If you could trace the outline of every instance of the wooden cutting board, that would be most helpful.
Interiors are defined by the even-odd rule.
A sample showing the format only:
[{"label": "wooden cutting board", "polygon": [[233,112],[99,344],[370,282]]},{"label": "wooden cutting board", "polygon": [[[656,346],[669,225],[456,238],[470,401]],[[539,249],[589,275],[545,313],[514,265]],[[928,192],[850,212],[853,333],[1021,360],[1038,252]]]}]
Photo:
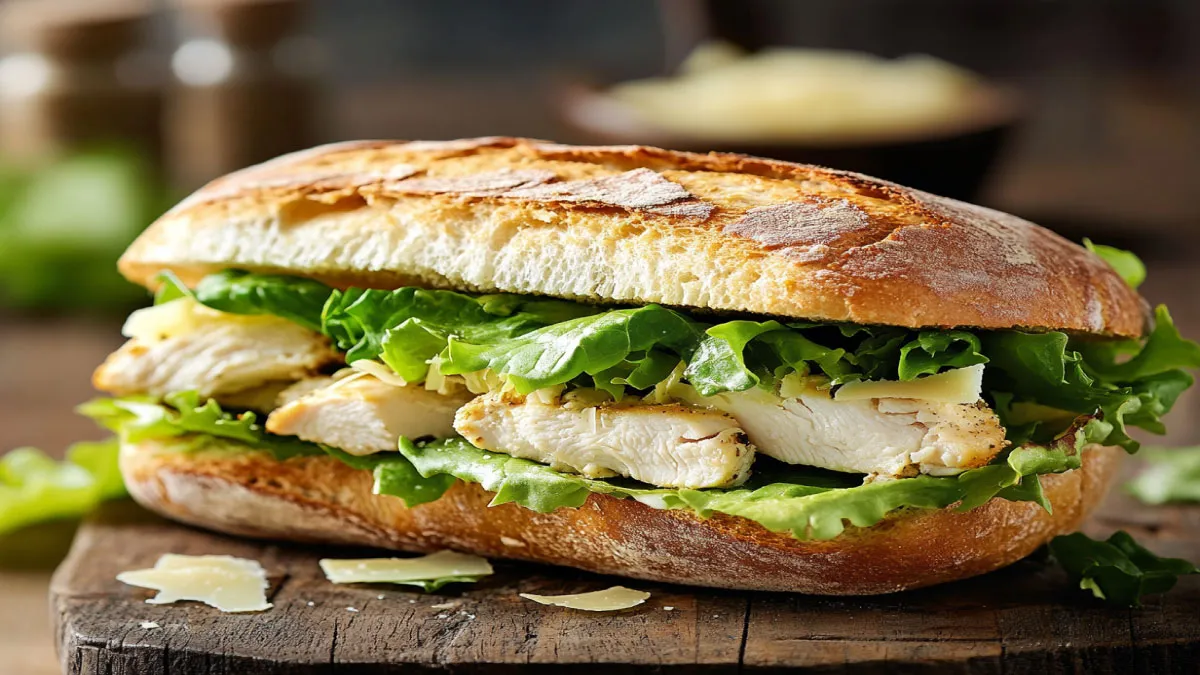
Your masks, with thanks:
[{"label": "wooden cutting board", "polygon": [[[320,557],[379,554],[238,540],[168,523],[128,503],[117,503],[87,521],[51,585],[59,654],[65,673],[158,675],[302,673],[525,672],[757,672],[797,668],[823,672],[1069,673],[1200,673],[1200,578],[1185,578],[1171,594],[1150,598],[1144,607],[1132,610],[1105,607],[1072,587],[1059,570],[1031,559],[987,576],[926,590],[877,597],[842,598],[722,591],[630,581],[543,566],[498,562],[496,576],[474,585],[451,586],[431,595],[392,586],[335,586],[325,581],[316,563]],[[259,614],[225,614],[196,603],[156,606],[142,602],[153,593],[119,584],[114,578],[119,571],[150,566],[164,552],[235,555],[259,560],[270,573],[272,610]],[[1088,528],[1096,535],[1123,527],[1161,554],[1200,559],[1200,507],[1149,509],[1117,494]],[[600,589],[620,583],[652,592],[651,599],[638,608],[606,615],[538,605],[517,596],[520,591],[552,594]],[[141,628],[142,621],[156,622],[160,628]]]}]

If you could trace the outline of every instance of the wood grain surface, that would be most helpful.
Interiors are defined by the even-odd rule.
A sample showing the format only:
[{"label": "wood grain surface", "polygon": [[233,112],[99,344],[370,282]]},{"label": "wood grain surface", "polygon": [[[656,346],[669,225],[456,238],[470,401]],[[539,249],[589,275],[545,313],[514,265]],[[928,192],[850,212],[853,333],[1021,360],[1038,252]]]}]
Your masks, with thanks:
[{"label": "wood grain surface", "polygon": [[[1150,598],[1143,608],[1107,608],[1076,589],[1055,566],[1036,558],[984,577],[916,592],[864,598],[826,598],[786,594],[728,592],[626,581],[573,571],[502,562],[495,577],[430,595],[385,585],[336,586],[325,581],[316,563],[319,557],[368,555],[372,552],[322,549],[239,540],[167,523],[129,503],[114,504],[83,525],[74,548],[52,583],[53,610],[65,674],[133,673],[162,674],[229,673],[574,672],[671,672],[806,669],[864,673],[886,666],[889,672],[1005,673],[1192,673],[1200,663],[1200,578],[1185,579],[1173,593]],[[259,560],[270,574],[273,609],[261,614],[228,615],[195,603],[156,607],[143,602],[152,592],[122,585],[113,579],[119,571],[149,566],[163,553],[228,553]],[[1115,494],[1089,528],[1099,535],[1123,527],[1162,553],[1200,559],[1200,507],[1152,509]],[[521,592],[552,594],[600,589],[621,582],[653,593],[643,606],[617,613],[593,614],[534,604],[517,596]],[[162,628],[140,629],[141,621],[156,621]]]}]

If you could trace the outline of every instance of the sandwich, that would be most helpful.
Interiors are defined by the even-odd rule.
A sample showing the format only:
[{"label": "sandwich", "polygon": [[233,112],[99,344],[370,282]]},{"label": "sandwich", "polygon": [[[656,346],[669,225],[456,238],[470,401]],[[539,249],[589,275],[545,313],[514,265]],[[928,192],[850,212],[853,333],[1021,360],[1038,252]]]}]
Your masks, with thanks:
[{"label": "sandwich", "polygon": [[110,395],[81,408],[120,436],[120,470],[134,499],[171,519],[236,535],[419,551],[450,549],[664,582],[822,594],[877,594],[930,585],[988,572],[1023,558],[1058,534],[1075,531],[1104,495],[1122,454],[1136,450],[1135,429],[1155,432],[1200,363],[1200,348],[1180,336],[1164,306],[1152,311],[1135,289],[1145,269],[1124,251],[1074,243],[1017,217],[852,173],[730,154],[692,154],[645,147],[575,147],[512,137],[441,142],[351,142],[296,153],[217,179],[149,226],[118,262],[125,277],[156,292],[155,306],[133,312],[123,327],[128,340],[95,371],[94,386]]}]

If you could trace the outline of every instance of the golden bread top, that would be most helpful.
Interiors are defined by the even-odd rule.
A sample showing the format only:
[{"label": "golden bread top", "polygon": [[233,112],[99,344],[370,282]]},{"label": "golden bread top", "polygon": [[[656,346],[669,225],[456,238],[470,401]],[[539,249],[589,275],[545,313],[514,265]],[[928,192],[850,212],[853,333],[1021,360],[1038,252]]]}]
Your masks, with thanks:
[{"label": "golden bread top", "polygon": [[1127,336],[1142,335],[1147,319],[1146,304],[1106,263],[1085,249],[1024,219],[853,173],[731,154],[693,154],[640,146],[578,147],[517,138],[483,138],[433,142],[367,141],[334,144],[288,155],[213,181],[159,219],[125,252],[119,267],[132,281],[151,286],[158,271],[171,268],[187,280],[230,267],[314,277],[331,283],[386,287],[411,284],[475,291],[539,294],[603,303],[647,303],[818,320],[919,327],[1032,328]]}]

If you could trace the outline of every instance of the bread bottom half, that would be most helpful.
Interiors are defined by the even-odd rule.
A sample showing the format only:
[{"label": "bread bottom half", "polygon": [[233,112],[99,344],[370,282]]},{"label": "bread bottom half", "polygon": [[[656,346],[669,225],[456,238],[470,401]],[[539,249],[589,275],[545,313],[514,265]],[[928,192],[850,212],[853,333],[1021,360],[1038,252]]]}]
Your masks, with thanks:
[{"label": "bread bottom half", "polygon": [[942,583],[986,573],[1020,560],[1054,536],[1075,530],[1102,499],[1114,477],[1122,452],[1111,447],[1088,450],[1082,469],[1042,478],[1045,493],[1054,507],[1051,515],[1034,503],[996,499],[971,511],[913,509],[901,512],[870,528],[851,528],[833,541],[800,541],[786,533],[773,533],[748,520],[719,514],[704,520],[690,512],[658,510],[638,502],[593,494],[583,507],[540,514],[513,504],[488,507],[492,495],[477,485],[460,482],[434,502],[407,509],[399,498],[372,494],[373,476],[330,457],[314,456],[280,460],[235,444],[188,452],[172,450],[168,441],[146,441],[121,447],[121,469],[132,496],[145,507],[176,520],[225,533],[270,539],[370,546],[416,552],[450,548],[496,558],[521,559],[655,581],[725,588],[839,595],[880,594]]}]

